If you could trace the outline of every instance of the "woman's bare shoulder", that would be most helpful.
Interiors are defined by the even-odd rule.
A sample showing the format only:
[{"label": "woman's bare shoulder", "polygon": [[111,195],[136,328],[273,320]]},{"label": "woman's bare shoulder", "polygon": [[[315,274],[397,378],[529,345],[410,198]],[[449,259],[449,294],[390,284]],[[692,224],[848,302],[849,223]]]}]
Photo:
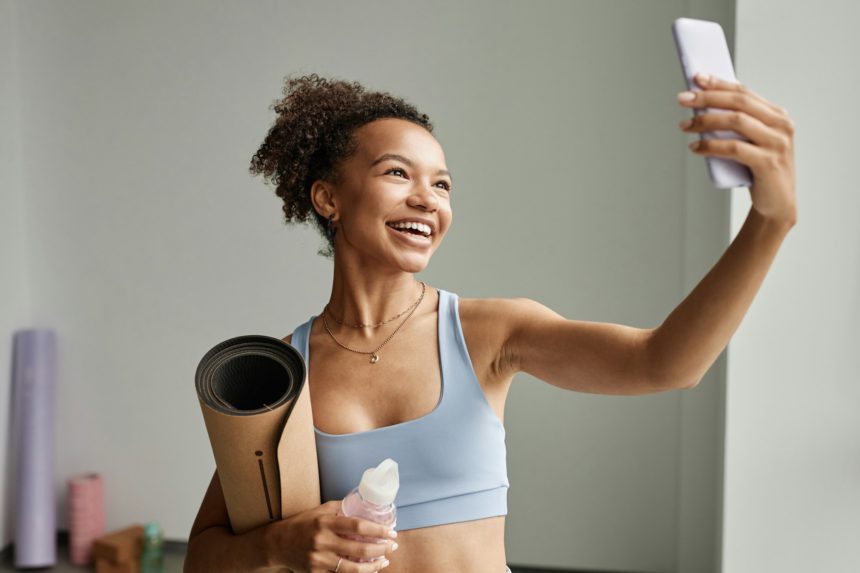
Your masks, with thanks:
[{"label": "woman's bare shoulder", "polygon": [[475,298],[458,297],[461,321],[466,320],[477,322],[503,330],[511,314],[522,308],[523,304],[528,304],[529,299],[521,297],[497,297]]},{"label": "woman's bare shoulder", "polygon": [[523,298],[504,298],[500,297],[474,298],[459,297],[459,312],[462,330],[471,354],[483,355],[484,361],[488,361],[493,372],[502,378],[508,377],[516,371],[507,345],[512,327],[511,318],[522,304]]}]

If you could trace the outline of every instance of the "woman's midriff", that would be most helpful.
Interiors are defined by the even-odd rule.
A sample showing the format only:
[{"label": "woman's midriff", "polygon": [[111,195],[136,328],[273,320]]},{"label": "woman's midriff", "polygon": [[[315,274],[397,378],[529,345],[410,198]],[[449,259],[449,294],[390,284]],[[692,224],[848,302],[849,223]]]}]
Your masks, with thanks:
[{"label": "woman's midriff", "polygon": [[388,573],[433,573],[437,572],[502,573],[506,570],[506,559],[504,543],[505,516],[496,516],[489,518],[400,531],[396,539],[399,548],[390,555],[390,565],[380,571]]}]

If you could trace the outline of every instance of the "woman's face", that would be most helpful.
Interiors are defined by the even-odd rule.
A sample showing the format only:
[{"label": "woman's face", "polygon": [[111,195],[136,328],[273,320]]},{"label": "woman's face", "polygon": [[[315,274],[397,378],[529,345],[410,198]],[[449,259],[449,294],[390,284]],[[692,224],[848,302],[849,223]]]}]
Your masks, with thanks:
[{"label": "woman's face", "polygon": [[[406,120],[385,117],[363,125],[354,132],[359,149],[341,165],[342,180],[333,193],[339,218],[336,224],[335,250],[338,257],[356,255],[361,263],[381,264],[414,273],[426,267],[452,222],[450,195],[452,183],[441,147],[433,135],[422,127]],[[392,228],[391,223],[410,220],[427,222],[431,229],[429,237],[406,230],[399,231]]]}]

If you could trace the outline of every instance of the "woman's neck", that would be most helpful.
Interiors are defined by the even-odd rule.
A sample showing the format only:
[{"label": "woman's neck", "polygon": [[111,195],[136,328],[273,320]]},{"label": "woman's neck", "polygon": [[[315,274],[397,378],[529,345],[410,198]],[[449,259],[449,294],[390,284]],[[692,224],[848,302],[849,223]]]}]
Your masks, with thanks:
[{"label": "woman's neck", "polygon": [[[351,324],[377,325],[411,309],[418,301],[422,294],[422,284],[410,273],[401,273],[397,276],[382,279],[378,277],[366,276],[358,276],[349,281],[335,276],[327,309],[327,317]],[[373,328],[364,328],[369,333],[373,333]],[[337,324],[331,319],[330,328]]]}]

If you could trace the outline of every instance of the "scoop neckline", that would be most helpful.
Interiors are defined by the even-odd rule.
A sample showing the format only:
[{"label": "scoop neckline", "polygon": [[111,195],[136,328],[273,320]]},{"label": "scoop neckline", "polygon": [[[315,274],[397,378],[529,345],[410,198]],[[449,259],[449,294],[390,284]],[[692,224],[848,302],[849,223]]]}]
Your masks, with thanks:
[{"label": "scoop neckline", "polygon": [[[355,432],[340,434],[332,434],[321,430],[312,422],[315,434],[327,438],[344,438],[362,436],[389,430],[396,429],[423,421],[435,414],[440,408],[444,399],[446,382],[442,354],[442,331],[443,295],[446,291],[436,287],[432,287],[438,292],[437,307],[437,339],[440,375],[440,395],[436,406],[428,413],[420,417],[391,425]],[[307,377],[309,381],[310,367],[310,336],[314,321],[319,317],[313,314],[309,320],[304,345]]]}]

